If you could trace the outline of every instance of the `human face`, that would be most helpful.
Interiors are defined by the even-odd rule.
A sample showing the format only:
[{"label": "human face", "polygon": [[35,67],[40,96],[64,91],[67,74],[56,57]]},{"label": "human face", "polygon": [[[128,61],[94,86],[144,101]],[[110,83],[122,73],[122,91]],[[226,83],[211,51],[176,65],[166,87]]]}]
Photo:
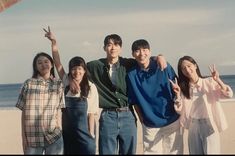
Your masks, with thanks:
[{"label": "human face", "polygon": [[82,79],[85,73],[85,71],[83,67],[81,66],[74,66],[71,70],[71,75],[74,80],[81,82]]},{"label": "human face", "polygon": [[145,48],[141,48],[137,50],[132,53],[133,56],[141,67],[143,68],[147,68],[149,64],[151,53],[149,49]]},{"label": "human face", "polygon": [[198,77],[196,70],[197,68],[196,64],[194,64],[191,62],[187,60],[183,60],[185,61],[182,61],[181,68],[182,72],[185,76],[191,80],[196,80],[194,79]]},{"label": "human face", "polygon": [[107,54],[107,58],[113,60],[113,59],[117,59],[119,57],[121,50],[121,49],[120,45],[116,44],[115,45],[112,39],[111,41],[110,39],[109,44],[108,44],[104,47],[104,51],[105,50]]},{"label": "human face", "polygon": [[38,58],[36,62],[36,67],[40,75],[41,76],[46,79],[48,79],[50,76],[50,72],[52,68],[52,65],[50,61],[47,57],[43,56],[42,56],[38,57]]}]

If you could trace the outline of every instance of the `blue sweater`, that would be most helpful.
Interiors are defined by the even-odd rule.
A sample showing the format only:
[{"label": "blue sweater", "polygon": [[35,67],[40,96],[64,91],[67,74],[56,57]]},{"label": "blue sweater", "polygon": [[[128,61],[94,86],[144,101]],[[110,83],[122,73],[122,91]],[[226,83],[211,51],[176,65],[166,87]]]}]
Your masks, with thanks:
[{"label": "blue sweater", "polygon": [[127,81],[128,89],[128,99],[130,103],[138,105],[141,111],[143,119],[144,124],[149,127],[153,127],[157,128],[161,127],[166,126],[177,120],[179,116],[174,109],[174,96],[175,96],[170,83],[168,79],[175,80],[176,75],[171,65],[167,63],[167,68],[162,71],[158,66],[154,60],[150,60],[149,70],[147,71],[142,70],[138,65],[131,69],[128,73]]}]

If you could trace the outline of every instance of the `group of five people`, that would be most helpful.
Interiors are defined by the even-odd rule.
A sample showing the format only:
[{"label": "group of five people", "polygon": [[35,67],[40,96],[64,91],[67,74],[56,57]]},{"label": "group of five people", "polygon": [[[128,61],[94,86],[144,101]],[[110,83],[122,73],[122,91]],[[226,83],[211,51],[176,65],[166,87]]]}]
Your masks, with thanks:
[{"label": "group of five people", "polygon": [[[44,29],[45,35],[51,42],[52,54],[53,59],[47,54],[42,52],[36,55],[33,62],[33,68],[34,72],[32,77],[24,82],[16,106],[22,110],[22,136],[24,151],[25,154],[75,154],[96,154],[96,137],[98,137],[98,150],[99,154],[136,154],[137,140],[137,118],[141,122],[143,133],[143,150],[144,154],[183,154],[183,134],[184,128],[189,130],[188,138],[189,154],[205,154],[220,153],[219,132],[225,129],[227,126],[225,118],[219,102],[219,98],[225,98],[232,97],[233,93],[230,87],[221,80],[217,71],[214,66],[210,68],[211,72],[211,77],[205,78],[201,76],[199,67],[193,58],[189,56],[181,57],[178,63],[178,77],[170,64],[166,62],[162,55],[152,57],[149,43],[145,40],[141,39],[134,41],[131,48],[134,59],[130,58],[124,58],[120,56],[122,48],[122,40],[120,36],[116,34],[107,35],[104,40],[104,49],[107,57],[86,63],[82,57],[73,57],[69,62],[69,72],[66,73],[61,63],[55,36],[48,26],[48,29]],[[96,131],[95,118],[99,113],[99,135],[95,136]],[[60,80],[55,78],[53,64],[55,64]]]}]

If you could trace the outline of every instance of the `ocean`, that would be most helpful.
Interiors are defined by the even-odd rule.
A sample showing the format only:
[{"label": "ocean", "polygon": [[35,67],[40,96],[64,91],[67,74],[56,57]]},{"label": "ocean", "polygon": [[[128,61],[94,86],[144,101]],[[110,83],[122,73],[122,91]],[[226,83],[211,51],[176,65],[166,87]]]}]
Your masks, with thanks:
[{"label": "ocean", "polygon": [[[14,109],[17,101],[20,90],[20,89],[22,85],[23,84],[19,83],[17,84],[0,84],[0,109]],[[224,82],[225,83],[229,85],[233,90],[234,94],[235,94],[235,75],[222,75],[221,78]],[[235,95],[233,97],[233,99],[235,99]]]}]

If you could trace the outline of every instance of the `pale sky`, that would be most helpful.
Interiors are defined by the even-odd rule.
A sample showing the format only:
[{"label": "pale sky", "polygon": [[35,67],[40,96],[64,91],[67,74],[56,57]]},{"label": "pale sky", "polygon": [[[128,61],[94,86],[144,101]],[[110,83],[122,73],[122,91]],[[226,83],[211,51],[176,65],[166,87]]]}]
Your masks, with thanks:
[{"label": "pale sky", "polygon": [[124,57],[131,57],[131,46],[132,42],[138,39],[145,39],[149,41],[151,47],[152,55],[163,54],[169,63],[173,66],[177,74],[177,67],[178,59],[185,55],[189,55],[195,58],[198,63],[203,75],[209,75],[208,65],[215,64],[221,74],[234,74],[235,68],[235,0],[131,0],[22,0],[0,13],[0,84],[11,83],[22,83],[32,76],[32,62],[35,54],[42,51],[51,55],[51,51],[50,42],[45,38],[43,29],[49,25],[57,38],[62,63],[67,71],[68,61],[75,56],[80,56],[89,61],[107,56],[103,50],[103,41],[106,35],[113,33],[119,34],[122,38],[123,42],[123,49],[121,55]]}]

